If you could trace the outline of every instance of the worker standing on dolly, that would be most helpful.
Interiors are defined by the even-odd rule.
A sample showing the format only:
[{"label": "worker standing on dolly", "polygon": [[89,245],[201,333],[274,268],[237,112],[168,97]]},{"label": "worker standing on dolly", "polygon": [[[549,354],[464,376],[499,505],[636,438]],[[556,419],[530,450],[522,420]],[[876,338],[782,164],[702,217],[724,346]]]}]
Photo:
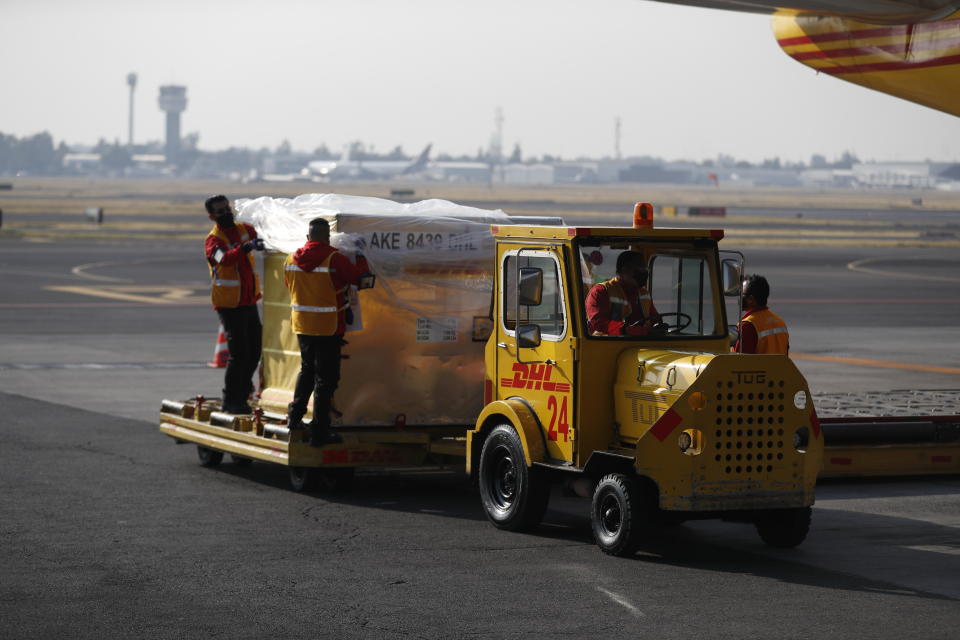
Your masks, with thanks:
[{"label": "worker standing on dolly", "polygon": [[617,258],[616,270],[617,274],[614,278],[597,284],[589,291],[585,305],[591,335],[628,336],[641,336],[651,334],[662,334],[665,328],[660,325],[660,316],[653,304],[647,285],[649,274],[643,254],[633,251],[623,251]]},{"label": "worker standing on dolly", "polygon": [[732,351],[749,354],[789,354],[789,335],[786,324],[782,318],[768,309],[769,284],[762,275],[750,275],[742,282],[742,294],[743,314],[738,327],[739,337]]},{"label": "worker standing on dolly", "polygon": [[342,339],[346,328],[346,312],[349,308],[348,286],[357,285],[360,289],[373,287],[374,276],[369,273],[365,257],[358,253],[356,265],[329,244],[330,230],[327,220],[319,218],[310,221],[306,245],[287,257],[284,267],[284,278],[291,295],[292,330],[297,336],[301,354],[301,368],[296,381],[293,400],[288,407],[288,425],[291,430],[303,428],[302,422],[311,393],[314,398],[313,419],[310,425],[310,446],[321,446],[342,441],[340,436],[330,431],[330,412],[333,395],[339,383]]},{"label": "worker standing on dolly", "polygon": [[206,237],[205,252],[212,282],[211,291],[212,303],[220,318],[227,340],[229,355],[225,372],[222,410],[228,413],[248,415],[251,411],[248,401],[253,390],[252,377],[257,368],[261,356],[262,328],[256,303],[261,297],[259,279],[255,269],[254,250],[263,250],[263,243],[251,225],[235,222],[233,211],[227,196],[217,195],[204,201],[208,217],[216,224]]}]

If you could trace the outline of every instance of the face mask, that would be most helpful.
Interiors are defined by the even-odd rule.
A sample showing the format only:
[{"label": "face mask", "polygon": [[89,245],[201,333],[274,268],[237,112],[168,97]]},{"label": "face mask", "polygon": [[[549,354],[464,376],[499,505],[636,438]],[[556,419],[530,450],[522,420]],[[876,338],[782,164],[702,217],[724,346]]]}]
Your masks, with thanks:
[{"label": "face mask", "polygon": [[648,274],[647,270],[637,270],[633,272],[633,277],[639,286],[642,287],[646,285]]},{"label": "face mask", "polygon": [[232,212],[228,212],[217,216],[216,220],[219,226],[230,226],[234,224],[234,217]]}]

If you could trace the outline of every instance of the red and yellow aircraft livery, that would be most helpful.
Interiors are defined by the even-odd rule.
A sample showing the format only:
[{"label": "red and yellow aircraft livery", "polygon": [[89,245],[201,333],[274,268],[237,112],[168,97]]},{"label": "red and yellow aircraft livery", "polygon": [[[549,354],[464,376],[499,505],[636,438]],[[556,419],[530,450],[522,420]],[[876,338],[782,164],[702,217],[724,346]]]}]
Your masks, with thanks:
[{"label": "red and yellow aircraft livery", "polygon": [[960,0],[785,0],[764,0],[744,2],[719,0],[661,0],[666,2],[741,11],[774,13],[773,28],[778,43],[790,57],[820,72],[955,115],[960,115]]}]

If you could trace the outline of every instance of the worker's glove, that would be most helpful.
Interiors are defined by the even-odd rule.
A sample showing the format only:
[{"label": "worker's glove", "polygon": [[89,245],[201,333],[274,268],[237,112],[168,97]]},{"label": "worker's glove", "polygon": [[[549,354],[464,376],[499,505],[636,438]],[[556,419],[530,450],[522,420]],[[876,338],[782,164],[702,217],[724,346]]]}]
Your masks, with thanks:
[{"label": "worker's glove", "polygon": [[376,276],[373,274],[368,272],[363,274],[359,278],[358,284],[357,286],[358,290],[363,289],[373,288],[375,284],[375,280]]},{"label": "worker's glove", "polygon": [[621,329],[621,335],[626,336],[643,336],[648,334],[648,330],[644,325],[644,321],[638,321],[631,324],[624,324]]},{"label": "worker's glove", "polygon": [[664,336],[668,333],[669,329],[669,324],[662,322],[654,324],[650,331],[652,335],[660,336]]},{"label": "worker's glove", "polygon": [[249,253],[254,250],[256,246],[254,241],[249,241],[242,244],[241,247],[244,253]]},{"label": "worker's glove", "polygon": [[253,242],[254,242],[254,246],[255,250],[259,251],[263,251],[265,249],[265,245],[264,240],[260,238],[256,238]]}]

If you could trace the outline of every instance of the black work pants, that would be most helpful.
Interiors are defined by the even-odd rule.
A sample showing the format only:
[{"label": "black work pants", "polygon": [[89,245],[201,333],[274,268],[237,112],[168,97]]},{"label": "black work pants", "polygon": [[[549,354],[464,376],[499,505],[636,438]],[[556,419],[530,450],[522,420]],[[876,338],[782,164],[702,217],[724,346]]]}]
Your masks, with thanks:
[{"label": "black work pants", "polygon": [[229,356],[225,373],[223,396],[224,405],[235,406],[245,404],[253,391],[252,375],[256,372],[261,355],[262,328],[256,304],[231,308],[218,308],[217,312],[226,334],[229,352]]},{"label": "black work pants", "polygon": [[331,401],[340,379],[341,343],[342,335],[318,336],[297,334],[301,355],[301,368],[297,378],[293,401],[288,407],[288,424],[294,425],[301,421],[306,412],[310,394],[314,396],[313,424],[322,428],[329,428]]}]

